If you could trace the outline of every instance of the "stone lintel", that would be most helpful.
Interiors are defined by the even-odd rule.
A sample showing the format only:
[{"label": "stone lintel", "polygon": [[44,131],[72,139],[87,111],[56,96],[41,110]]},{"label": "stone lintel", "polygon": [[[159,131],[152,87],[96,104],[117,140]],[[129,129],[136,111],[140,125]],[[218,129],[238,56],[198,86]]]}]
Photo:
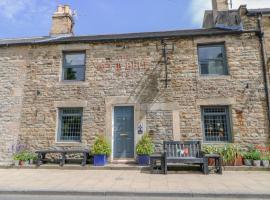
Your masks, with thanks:
[{"label": "stone lintel", "polygon": [[179,110],[179,106],[178,103],[174,102],[170,102],[172,103],[161,103],[145,104],[141,104],[141,108],[142,110],[153,111],[170,111]]},{"label": "stone lintel", "polygon": [[61,51],[82,51],[89,50],[90,48],[89,44],[77,43],[79,44],[63,44],[58,46],[58,49]]},{"label": "stone lintel", "polygon": [[54,102],[54,103],[55,108],[62,108],[67,107],[71,108],[78,107],[87,107],[87,101],[81,101],[75,100],[77,101],[58,101]]},{"label": "stone lintel", "polygon": [[216,105],[232,105],[236,103],[236,102],[235,98],[209,98],[205,99],[197,99],[196,102],[197,106],[201,106]]}]

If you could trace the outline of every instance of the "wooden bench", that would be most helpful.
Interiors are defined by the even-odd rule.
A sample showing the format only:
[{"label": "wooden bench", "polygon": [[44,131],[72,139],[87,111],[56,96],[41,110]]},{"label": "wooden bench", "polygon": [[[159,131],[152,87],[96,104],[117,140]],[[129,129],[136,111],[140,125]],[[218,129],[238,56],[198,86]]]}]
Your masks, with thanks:
[{"label": "wooden bench", "polygon": [[173,141],[164,141],[164,174],[167,174],[168,166],[173,165],[173,166],[181,164],[193,164],[200,165],[201,169],[204,174],[208,174],[209,173],[208,166],[208,160],[203,154],[201,150],[201,142],[199,141],[187,141],[183,142]]},{"label": "wooden bench", "polygon": [[86,165],[87,158],[89,155],[89,149],[81,148],[77,148],[59,147],[53,147],[46,149],[38,150],[34,153],[37,153],[38,155],[38,157],[37,164],[35,165],[39,166],[42,164],[46,157],[46,154],[54,153],[59,154],[61,155],[60,164],[60,166],[63,166],[65,164],[66,160],[66,155],[69,154],[82,154],[83,156],[82,162],[81,165],[84,166]]}]

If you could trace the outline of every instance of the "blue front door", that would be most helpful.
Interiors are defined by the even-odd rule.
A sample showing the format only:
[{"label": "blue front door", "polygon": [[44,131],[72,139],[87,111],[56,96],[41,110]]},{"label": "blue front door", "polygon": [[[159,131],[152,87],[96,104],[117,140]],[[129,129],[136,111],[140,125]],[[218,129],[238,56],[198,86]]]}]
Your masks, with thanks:
[{"label": "blue front door", "polygon": [[114,158],[134,158],[134,107],[132,106],[118,106],[114,107]]}]

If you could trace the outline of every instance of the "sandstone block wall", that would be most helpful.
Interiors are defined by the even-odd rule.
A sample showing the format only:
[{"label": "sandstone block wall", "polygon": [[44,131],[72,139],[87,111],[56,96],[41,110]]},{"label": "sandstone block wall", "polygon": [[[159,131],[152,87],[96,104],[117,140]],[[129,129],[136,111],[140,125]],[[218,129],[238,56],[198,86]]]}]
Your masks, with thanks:
[{"label": "sandstone block wall", "polygon": [[[178,104],[180,139],[202,139],[201,106],[206,105],[229,105],[231,114],[233,141],[244,145],[248,143],[263,144],[268,142],[269,134],[267,128],[266,108],[260,57],[258,37],[253,34],[238,35],[220,37],[203,37],[171,40],[175,45],[175,51],[169,55],[169,76],[170,80],[168,89],[164,87],[164,67],[161,63],[162,55],[155,47],[161,41],[131,41],[119,43],[109,43],[65,45],[56,45],[33,47],[29,52],[31,62],[27,69],[22,110],[20,140],[33,149],[55,145],[57,109],[54,102],[65,101],[86,101],[87,105],[84,108],[82,144],[87,145],[92,144],[95,135],[106,132],[106,114],[105,97],[116,96],[129,97],[135,99],[137,104],[169,103],[174,102]],[[199,75],[197,51],[197,43],[225,42],[226,46],[230,76],[204,77]],[[75,83],[64,83],[59,81],[61,72],[62,60],[62,50],[73,49],[86,50],[86,77],[85,82]],[[159,135],[165,130],[169,137],[172,129],[171,117],[166,115],[166,120],[162,122],[159,110],[145,114],[147,131],[154,131],[157,147],[161,144],[164,137]]]},{"label": "sandstone block wall", "polygon": [[0,165],[9,165],[12,160],[12,155],[16,149],[17,139],[19,132],[21,116],[21,108],[23,93],[23,88],[25,76],[25,70],[27,63],[28,56],[27,52],[28,52],[27,48],[15,47],[17,48],[0,48],[0,67],[1,71],[0,76]]},{"label": "sandstone block wall", "polygon": [[[10,159],[11,154],[9,150],[14,142],[25,144],[32,150],[58,145],[83,145],[87,146],[92,145],[96,134],[109,134],[105,124],[113,122],[107,120],[106,116],[110,110],[106,105],[106,97],[123,97],[139,105],[137,110],[140,120],[144,122],[145,131],[151,132],[156,144],[157,151],[159,150],[164,139],[178,138],[182,140],[203,140],[203,134],[201,118],[201,106],[210,105],[225,105],[229,106],[230,111],[233,142],[243,145],[251,144],[269,144],[269,131],[267,126],[266,104],[258,37],[251,33],[250,34],[172,39],[167,42],[174,43],[174,52],[169,54],[168,76],[170,80],[167,89],[164,84],[165,69],[162,63],[162,52],[155,47],[160,44],[160,40],[118,42],[112,43],[100,43],[66,44],[1,48],[0,66],[7,69],[7,73],[0,74],[2,86],[0,96],[1,108],[0,135],[1,153],[0,158],[5,161]],[[197,51],[197,44],[214,42],[225,42],[229,71],[229,76],[200,76]],[[56,142],[56,138],[58,107],[62,105],[66,107],[83,106],[82,144],[65,144]],[[61,82],[61,76],[63,52],[63,51],[86,50],[86,76],[84,82]],[[149,110],[140,108],[148,104]],[[163,105],[163,108],[155,107],[151,105]],[[169,109],[165,108],[167,104],[173,105]]]}]

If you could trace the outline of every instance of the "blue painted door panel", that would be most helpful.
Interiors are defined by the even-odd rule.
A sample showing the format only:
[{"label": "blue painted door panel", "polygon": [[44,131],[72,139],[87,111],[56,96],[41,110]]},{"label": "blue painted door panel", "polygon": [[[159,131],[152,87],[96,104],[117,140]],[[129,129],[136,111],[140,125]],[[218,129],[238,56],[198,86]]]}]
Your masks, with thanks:
[{"label": "blue painted door panel", "polygon": [[117,106],[115,107],[114,108],[114,158],[133,158],[134,156],[134,107],[132,106]]}]

